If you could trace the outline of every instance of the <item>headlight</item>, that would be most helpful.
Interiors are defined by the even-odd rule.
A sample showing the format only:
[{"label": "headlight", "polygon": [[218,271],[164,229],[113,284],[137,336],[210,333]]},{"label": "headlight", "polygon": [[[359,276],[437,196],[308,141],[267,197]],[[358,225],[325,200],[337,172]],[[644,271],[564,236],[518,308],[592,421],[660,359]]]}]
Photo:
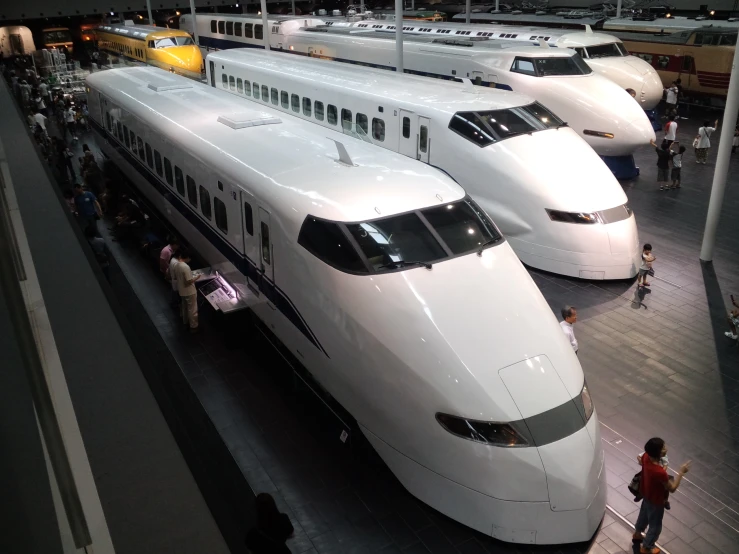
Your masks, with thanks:
[{"label": "headlight", "polygon": [[436,419],[448,432],[466,439],[494,446],[507,447],[520,447],[531,446],[524,434],[528,434],[525,429],[519,429],[517,423],[501,423],[477,421],[441,413],[436,413]]},{"label": "headlight", "polygon": [[603,138],[611,139],[615,138],[613,133],[591,130],[587,130],[587,129],[583,131],[583,134],[596,137]]},{"label": "headlight", "polygon": [[583,418],[586,424],[588,422],[593,413],[594,409],[594,405],[586,381],[579,397],[574,401]]},{"label": "headlight", "polygon": [[591,213],[565,212],[564,211],[552,210],[546,209],[547,213],[552,221],[569,223],[584,224],[594,224],[599,222],[599,218],[597,212]]}]

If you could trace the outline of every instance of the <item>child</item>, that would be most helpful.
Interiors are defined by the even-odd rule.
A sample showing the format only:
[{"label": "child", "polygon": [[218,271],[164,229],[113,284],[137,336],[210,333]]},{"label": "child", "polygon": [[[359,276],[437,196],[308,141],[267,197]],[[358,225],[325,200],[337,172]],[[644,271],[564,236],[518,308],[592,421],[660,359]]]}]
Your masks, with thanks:
[{"label": "child", "polygon": [[[679,153],[673,156],[672,161],[673,166],[671,171],[672,189],[680,188],[681,182],[681,171],[683,155],[686,150],[686,147],[680,145],[679,149]],[[675,141],[674,145],[675,144],[679,144],[679,141]]]},{"label": "child", "polygon": [[642,259],[642,263],[639,270],[637,281],[638,287],[646,287],[651,285],[647,280],[648,271],[652,268],[652,263],[657,259],[651,254],[652,248],[651,244],[648,243],[643,245]]},{"label": "child", "polygon": [[[662,456],[659,461],[660,464],[666,471],[668,468],[669,461],[667,456]],[[665,497],[664,508],[669,511],[671,507],[669,500],[669,492],[665,489]],[[642,457],[647,453],[644,452],[636,457],[639,464],[641,464]],[[638,502],[642,500],[642,496],[639,494],[635,496],[634,501]],[[669,478],[671,481],[675,478],[671,476]]]}]

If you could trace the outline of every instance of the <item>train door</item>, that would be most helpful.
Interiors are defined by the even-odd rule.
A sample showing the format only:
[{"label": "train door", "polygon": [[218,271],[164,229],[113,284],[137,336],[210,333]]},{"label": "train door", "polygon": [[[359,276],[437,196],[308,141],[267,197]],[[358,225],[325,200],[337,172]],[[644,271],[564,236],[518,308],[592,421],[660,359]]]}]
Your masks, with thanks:
[{"label": "train door", "polygon": [[422,117],[418,117],[419,128],[418,137],[418,159],[425,163],[429,163],[430,147],[430,137],[429,133],[430,129],[430,122],[428,118]]},{"label": "train door", "polygon": [[[260,206],[258,209],[258,231],[259,247],[258,270],[260,274],[260,278],[269,281],[274,284],[273,250],[271,236],[270,217],[270,213]],[[273,294],[269,293],[275,289],[267,283],[262,289],[269,300],[273,302]]]},{"label": "train door", "polygon": [[417,158],[417,116],[411,112],[400,109],[399,114],[400,125],[399,152],[402,154],[415,159]]},{"label": "train door", "polygon": [[210,85],[215,88],[215,65],[213,61],[209,61],[210,79]]},{"label": "train door", "polygon": [[254,294],[259,296],[259,278],[261,277],[260,268],[259,234],[255,227],[255,222],[258,223],[257,214],[257,206],[253,195],[245,191],[241,190],[240,195],[242,214],[242,231],[245,256],[256,266],[256,271],[251,270],[249,266],[246,271],[247,277],[247,284]]},{"label": "train door", "polygon": [[25,51],[22,38],[20,34],[10,34],[9,38],[10,42],[11,54],[14,55],[24,55]]}]

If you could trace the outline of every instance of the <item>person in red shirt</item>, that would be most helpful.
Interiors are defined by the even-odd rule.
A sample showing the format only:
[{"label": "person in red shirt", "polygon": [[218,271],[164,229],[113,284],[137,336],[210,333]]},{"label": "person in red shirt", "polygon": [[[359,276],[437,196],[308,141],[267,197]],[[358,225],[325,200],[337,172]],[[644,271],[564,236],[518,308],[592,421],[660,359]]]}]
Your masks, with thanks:
[{"label": "person in red shirt", "polygon": [[642,467],[640,493],[643,498],[633,537],[634,542],[641,542],[640,554],[660,554],[661,550],[655,545],[661,533],[665,507],[666,492],[675,492],[679,486],[683,476],[688,472],[691,462],[685,462],[680,468],[675,478],[671,480],[659,460],[667,455],[667,446],[662,438],[651,438],[645,445],[645,454],[636,458]]}]

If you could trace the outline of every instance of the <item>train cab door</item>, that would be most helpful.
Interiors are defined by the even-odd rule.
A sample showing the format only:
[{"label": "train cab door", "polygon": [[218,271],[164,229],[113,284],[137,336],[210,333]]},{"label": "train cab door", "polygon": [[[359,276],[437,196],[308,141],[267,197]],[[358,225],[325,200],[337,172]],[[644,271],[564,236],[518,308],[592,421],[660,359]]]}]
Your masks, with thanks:
[{"label": "train cab door", "polygon": [[418,125],[419,125],[417,149],[418,153],[418,159],[425,163],[429,163],[430,149],[430,119],[423,117],[418,117]]},{"label": "train cab door", "polygon": [[399,112],[399,122],[400,126],[399,141],[399,153],[417,160],[418,154],[418,146],[417,142],[418,126],[417,117],[414,113],[400,109]]},{"label": "train cab door", "polygon": [[257,297],[260,295],[260,286],[261,272],[259,242],[259,237],[258,230],[254,228],[258,221],[257,214],[257,205],[254,197],[251,193],[241,190],[240,195],[242,215],[242,230],[244,254],[248,259],[245,271],[247,278],[247,285]]},{"label": "train cab door", "polygon": [[261,207],[258,207],[258,231],[257,235],[259,240],[259,253],[258,270],[260,274],[260,288],[271,302],[274,302],[274,294],[275,288],[273,250],[270,215],[268,211]]},{"label": "train cab door", "polygon": [[211,87],[215,87],[215,65],[213,61],[209,61],[210,82]]}]

